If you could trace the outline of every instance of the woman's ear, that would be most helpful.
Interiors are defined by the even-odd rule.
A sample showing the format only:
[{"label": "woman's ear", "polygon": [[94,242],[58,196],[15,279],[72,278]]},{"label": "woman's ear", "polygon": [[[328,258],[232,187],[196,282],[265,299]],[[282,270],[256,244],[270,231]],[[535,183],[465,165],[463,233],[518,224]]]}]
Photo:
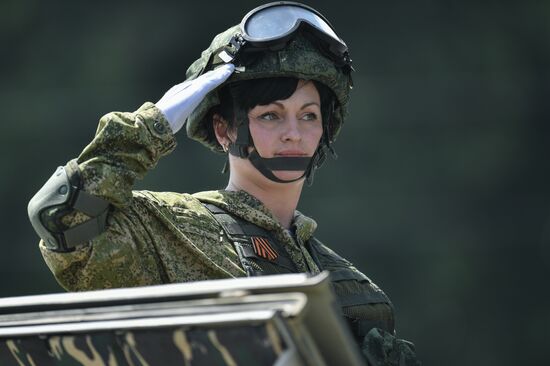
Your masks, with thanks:
[{"label": "woman's ear", "polygon": [[229,125],[227,121],[218,113],[214,113],[212,118],[213,128],[218,142],[222,147],[224,151],[227,151],[229,145],[231,141],[229,134]]}]

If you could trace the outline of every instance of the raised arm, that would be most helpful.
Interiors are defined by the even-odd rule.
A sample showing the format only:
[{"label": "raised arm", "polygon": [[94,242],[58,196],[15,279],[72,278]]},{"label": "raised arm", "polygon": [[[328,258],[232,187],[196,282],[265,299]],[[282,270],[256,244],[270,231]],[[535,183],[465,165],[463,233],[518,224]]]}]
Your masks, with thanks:
[{"label": "raised arm", "polygon": [[[227,79],[233,71],[233,65],[225,65],[196,79],[179,84],[170,89],[156,104],[146,103],[134,113],[112,112],[101,118],[95,137],[84,149],[78,158],[59,168],[31,200],[28,207],[29,217],[41,240],[40,247],[47,263],[60,283],[68,289],[86,289],[90,288],[141,285],[161,282],[163,276],[150,241],[147,204],[133,197],[132,188],[136,179],[141,179],[150,169],[154,168],[160,158],[173,150],[176,145],[174,134],[182,127],[187,117],[208,93]],[[120,272],[105,277],[113,266],[127,269],[128,274]],[[145,271],[148,276],[140,276]]]}]

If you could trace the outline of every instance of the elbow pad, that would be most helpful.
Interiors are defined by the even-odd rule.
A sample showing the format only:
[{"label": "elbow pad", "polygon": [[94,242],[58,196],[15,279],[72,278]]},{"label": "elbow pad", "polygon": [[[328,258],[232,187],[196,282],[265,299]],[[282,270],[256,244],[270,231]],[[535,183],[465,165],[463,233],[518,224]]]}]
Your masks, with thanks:
[{"label": "elbow pad", "polygon": [[[36,232],[43,240],[46,247],[52,251],[63,252],[73,251],[78,245],[87,242],[105,231],[107,215],[110,205],[107,201],[92,195],[82,190],[82,182],[78,165],[75,160],[71,160],[65,167],[60,166],[30,201],[28,205],[28,214],[32,225]],[[88,216],[89,220],[71,227],[65,224],[61,220],[65,215],[80,212]]]}]

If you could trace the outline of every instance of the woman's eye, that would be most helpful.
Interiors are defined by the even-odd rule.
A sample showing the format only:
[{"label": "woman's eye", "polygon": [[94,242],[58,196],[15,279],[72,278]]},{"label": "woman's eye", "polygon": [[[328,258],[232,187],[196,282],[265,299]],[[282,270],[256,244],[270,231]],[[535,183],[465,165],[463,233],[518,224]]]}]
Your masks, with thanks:
[{"label": "woman's eye", "polygon": [[278,117],[275,113],[271,112],[267,112],[259,116],[262,120],[272,121],[278,119]]},{"label": "woman's eye", "polygon": [[317,114],[315,113],[306,113],[302,118],[307,121],[314,121],[318,119]]}]

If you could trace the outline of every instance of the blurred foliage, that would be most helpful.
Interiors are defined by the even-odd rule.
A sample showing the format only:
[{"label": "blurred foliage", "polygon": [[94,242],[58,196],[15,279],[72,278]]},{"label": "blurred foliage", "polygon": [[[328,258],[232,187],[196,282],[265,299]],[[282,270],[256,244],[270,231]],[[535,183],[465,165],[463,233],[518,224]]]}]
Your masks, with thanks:
[{"label": "blurred foliage", "polygon": [[[314,185],[304,191],[300,209],[319,221],[318,237],[354,262],[389,294],[396,306],[398,335],[414,341],[425,364],[456,365],[467,364],[502,365],[543,363],[547,329],[549,297],[545,291],[550,263],[550,176],[549,168],[550,104],[550,1],[488,1],[478,2],[421,0],[384,2],[332,1],[307,2],[325,14],[351,49],[356,71],[350,115],[336,145],[340,159],[328,162],[318,174]],[[93,2],[4,0],[0,4],[0,39],[4,48],[0,60],[0,99],[3,120],[0,133],[2,253],[0,257],[0,297],[61,291],[41,259],[36,246],[38,239],[27,220],[26,203],[58,166],[77,155],[93,136],[99,116],[112,110],[135,111],[145,100],[155,101],[173,84],[182,80],[187,67],[209,43],[213,35],[239,21],[248,10],[261,3],[254,1]],[[162,161],[136,188],[190,192],[223,187],[227,178],[219,173],[224,160],[180,135],[177,151]]]}]

